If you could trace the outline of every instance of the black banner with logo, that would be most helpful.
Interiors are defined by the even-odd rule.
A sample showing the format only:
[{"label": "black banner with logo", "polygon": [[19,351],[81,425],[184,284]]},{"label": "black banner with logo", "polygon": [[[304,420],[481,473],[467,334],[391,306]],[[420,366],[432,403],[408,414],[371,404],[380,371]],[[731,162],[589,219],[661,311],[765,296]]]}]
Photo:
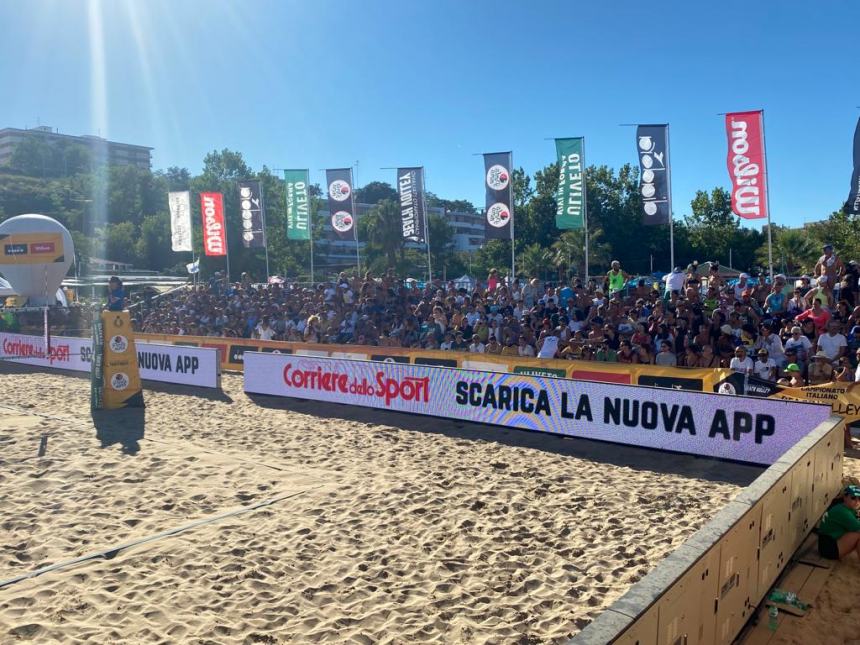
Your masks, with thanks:
[{"label": "black banner with logo", "polygon": [[355,214],[352,175],[352,168],[326,169],[326,181],[331,225],[336,234],[342,239],[356,239]]},{"label": "black banner with logo", "polygon": [[512,166],[512,152],[484,154],[486,202],[485,221],[485,239],[512,239],[513,235]]},{"label": "black banner with logo", "polygon": [[669,188],[669,170],[668,125],[639,125],[637,129],[636,139],[640,168],[640,181],[639,186],[643,209],[643,225],[669,224],[671,216],[671,198]]},{"label": "black banner with logo", "polygon": [[265,224],[265,212],[264,208],[261,182],[257,180],[238,181],[242,227],[242,237],[245,248],[266,248]]},{"label": "black banner with logo", "polygon": [[855,131],[853,145],[853,168],[850,191],[847,203],[847,212],[851,214],[860,214],[860,118],[858,121]]},{"label": "black banner with logo", "polygon": [[397,168],[397,185],[399,197],[403,238],[414,242],[425,243],[424,175],[424,170],[421,166],[417,168]]}]

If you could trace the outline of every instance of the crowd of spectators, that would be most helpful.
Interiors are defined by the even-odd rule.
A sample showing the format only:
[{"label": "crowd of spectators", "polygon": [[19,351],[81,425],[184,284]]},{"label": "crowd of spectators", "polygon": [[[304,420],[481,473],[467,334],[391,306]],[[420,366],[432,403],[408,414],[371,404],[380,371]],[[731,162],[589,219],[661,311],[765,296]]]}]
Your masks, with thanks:
[{"label": "crowd of spectators", "polygon": [[515,356],[705,368],[723,367],[792,386],[860,379],[860,297],[857,290],[860,265],[842,262],[827,245],[812,275],[790,280],[779,274],[771,281],[742,274],[730,280],[716,262],[677,267],[660,282],[631,279],[617,260],[602,279],[581,280],[575,277],[565,284],[540,283],[537,279],[507,282],[494,269],[485,280],[468,287],[438,280],[424,285],[395,277],[391,271],[381,276],[340,274],[336,281],[308,286],[289,284],[254,285],[246,273],[239,282],[227,284],[217,272],[209,282],[154,301],[149,309],[136,314],[136,324],[142,332],[447,350]]}]

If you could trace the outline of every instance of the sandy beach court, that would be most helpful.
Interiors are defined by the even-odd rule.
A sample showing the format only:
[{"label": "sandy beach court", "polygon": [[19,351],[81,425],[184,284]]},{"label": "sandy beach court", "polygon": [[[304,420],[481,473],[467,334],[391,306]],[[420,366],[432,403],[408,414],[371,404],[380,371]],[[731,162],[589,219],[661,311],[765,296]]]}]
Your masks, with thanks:
[{"label": "sandy beach court", "polygon": [[[760,472],[759,468],[490,427],[302,401],[245,397],[240,376],[225,375],[223,394],[150,384],[145,393],[147,410],[89,415],[87,378],[0,365],[0,492],[4,501],[0,532],[0,581],[83,555],[107,553],[81,563],[0,588],[0,641],[51,643],[92,638],[94,642],[284,643],[301,642],[438,642],[442,643],[557,642],[575,633],[699,527]],[[168,536],[161,533],[201,520],[212,520]],[[160,537],[124,550],[117,546],[154,535]],[[46,455],[37,458],[41,435],[49,436]]]}]

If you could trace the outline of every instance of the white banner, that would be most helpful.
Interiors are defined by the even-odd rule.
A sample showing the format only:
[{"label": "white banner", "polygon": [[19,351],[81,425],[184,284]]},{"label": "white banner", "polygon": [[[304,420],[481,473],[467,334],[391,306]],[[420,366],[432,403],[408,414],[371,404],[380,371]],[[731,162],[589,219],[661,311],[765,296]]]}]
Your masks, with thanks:
[{"label": "white banner", "polygon": [[579,381],[522,374],[510,374],[412,364],[376,362],[254,352],[244,352],[244,388],[247,393],[284,396],[376,408],[476,422],[760,464],[772,464],[797,441],[830,416],[830,407],[778,400]]},{"label": "white banner", "polygon": [[[145,380],[211,388],[220,388],[220,362],[217,349],[153,343],[134,340],[138,358],[140,377]],[[91,338],[51,337],[50,355],[46,356],[44,338],[40,336],[0,333],[0,359],[28,365],[85,372],[91,372],[92,342]]]},{"label": "white banner", "polygon": [[171,236],[172,250],[175,252],[193,252],[192,241],[191,212],[190,195],[189,190],[181,192],[168,192],[168,198],[171,223]]},{"label": "white banner", "polygon": [[135,340],[141,379],[209,388],[220,388],[220,368],[219,349],[143,342]]}]

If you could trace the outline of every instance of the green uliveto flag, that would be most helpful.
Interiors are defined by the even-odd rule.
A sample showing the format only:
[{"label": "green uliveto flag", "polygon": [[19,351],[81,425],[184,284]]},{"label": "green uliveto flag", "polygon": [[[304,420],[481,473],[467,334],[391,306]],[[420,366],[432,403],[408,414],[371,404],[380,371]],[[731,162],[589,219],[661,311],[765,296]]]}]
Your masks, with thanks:
[{"label": "green uliveto flag", "polygon": [[309,170],[284,170],[286,189],[287,238],[291,240],[310,240],[310,224],[309,209],[310,205],[308,189],[309,179]]},{"label": "green uliveto flag", "polygon": [[585,171],[582,138],[555,139],[559,169],[559,181],[557,197],[556,225],[560,229],[578,229],[584,227],[585,211]]}]

